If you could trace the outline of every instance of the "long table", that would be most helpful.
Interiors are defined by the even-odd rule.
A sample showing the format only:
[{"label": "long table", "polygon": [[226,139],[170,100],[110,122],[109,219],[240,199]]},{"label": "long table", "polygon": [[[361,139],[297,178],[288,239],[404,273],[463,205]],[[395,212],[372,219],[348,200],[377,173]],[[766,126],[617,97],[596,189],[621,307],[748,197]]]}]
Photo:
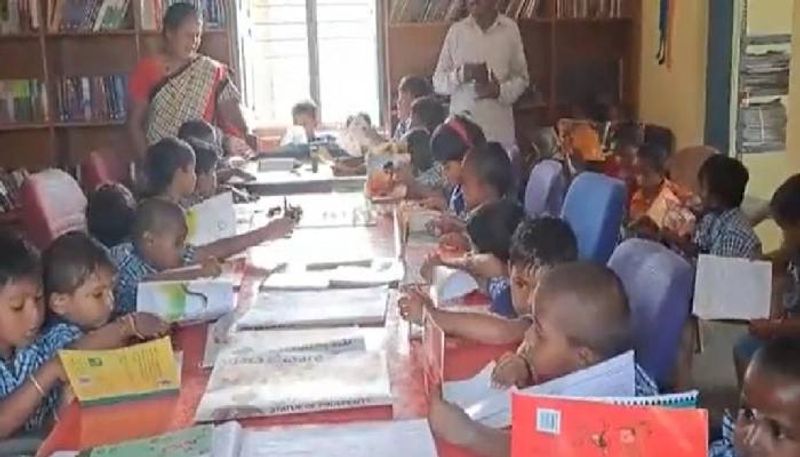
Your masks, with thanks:
[{"label": "long table", "polygon": [[254,194],[268,196],[285,195],[303,193],[358,192],[363,190],[366,180],[366,176],[335,176],[330,165],[320,164],[315,173],[310,164],[305,163],[295,170],[289,171],[259,171],[258,160],[247,163],[246,171],[256,177],[256,180],[235,184],[247,189]]},{"label": "long table", "polygon": [[[197,325],[178,329],[173,336],[174,347],[184,352],[180,393],[174,396],[148,399],[105,406],[82,407],[75,402],[62,412],[61,419],[41,448],[39,455],[48,456],[57,450],[74,450],[156,435],[191,426],[197,407],[206,387],[210,372],[201,367],[208,325]],[[247,427],[261,427],[279,425],[421,418],[427,415],[428,400],[423,377],[425,362],[420,341],[408,341],[408,324],[400,320],[396,301],[390,301],[385,327],[388,335],[385,343],[393,400],[392,407],[373,407],[327,412],[296,414],[240,421]],[[488,362],[510,348],[489,346],[448,339],[443,370],[446,380],[463,379],[474,375]],[[306,258],[308,253],[336,241],[336,229],[298,229],[290,240],[283,240],[293,247],[280,249],[283,261],[291,261],[293,250],[299,258]],[[397,255],[395,223],[390,211],[383,213],[374,227],[362,229],[375,256],[387,257]],[[255,299],[261,279],[258,268],[249,268],[238,295],[237,307],[247,307]],[[405,252],[409,271],[418,269],[426,249],[410,246]],[[437,440],[439,455],[445,457],[470,456],[467,452]],[[292,196],[292,200],[299,203],[314,201],[313,207],[330,205],[329,196]],[[255,257],[270,256],[270,245],[259,247],[260,252],[249,260],[259,262]],[[473,296],[469,302],[478,305],[486,305],[485,297]],[[334,236],[326,241],[324,233]],[[313,239],[317,244],[309,246]],[[269,200],[264,205],[275,203]]]}]

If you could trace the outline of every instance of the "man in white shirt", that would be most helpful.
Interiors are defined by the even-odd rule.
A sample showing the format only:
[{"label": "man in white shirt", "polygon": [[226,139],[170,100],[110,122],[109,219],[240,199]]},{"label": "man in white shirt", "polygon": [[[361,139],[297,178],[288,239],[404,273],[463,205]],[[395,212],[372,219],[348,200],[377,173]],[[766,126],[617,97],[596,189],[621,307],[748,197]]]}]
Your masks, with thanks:
[{"label": "man in white shirt", "polygon": [[451,97],[450,110],[453,114],[469,112],[476,123],[481,126],[488,140],[499,142],[509,151],[515,146],[515,132],[512,106],[529,85],[528,69],[519,30],[515,22],[497,11],[497,0],[467,0],[469,16],[451,26],[446,37],[433,78],[435,92]]}]

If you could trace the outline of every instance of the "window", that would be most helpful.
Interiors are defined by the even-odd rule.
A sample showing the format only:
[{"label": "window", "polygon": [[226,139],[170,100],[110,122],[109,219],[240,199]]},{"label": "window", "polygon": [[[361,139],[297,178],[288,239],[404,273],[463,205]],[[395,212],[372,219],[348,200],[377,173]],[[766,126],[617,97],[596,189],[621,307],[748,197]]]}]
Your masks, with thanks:
[{"label": "window", "polygon": [[326,124],[343,123],[347,116],[359,112],[366,112],[377,120],[379,111],[379,78],[376,0],[250,0],[244,10],[245,21],[241,21],[244,36],[240,39],[245,84],[243,88],[248,105],[252,108],[259,125],[288,125],[291,121],[291,107],[298,101],[312,99],[320,105],[321,121]]}]

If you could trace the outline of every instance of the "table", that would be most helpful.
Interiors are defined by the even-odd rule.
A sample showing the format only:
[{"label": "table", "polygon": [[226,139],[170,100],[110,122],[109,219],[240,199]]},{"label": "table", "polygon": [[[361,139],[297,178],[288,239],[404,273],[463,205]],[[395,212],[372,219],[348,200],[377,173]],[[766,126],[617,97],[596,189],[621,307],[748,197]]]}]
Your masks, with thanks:
[{"label": "table", "polygon": [[265,172],[259,171],[258,161],[250,161],[244,169],[256,177],[253,181],[235,183],[235,185],[245,188],[253,194],[269,196],[303,193],[323,193],[356,191],[361,192],[366,182],[366,176],[335,176],[330,165],[320,164],[316,173],[312,171],[311,164],[305,163],[297,169],[290,171],[271,171]]}]

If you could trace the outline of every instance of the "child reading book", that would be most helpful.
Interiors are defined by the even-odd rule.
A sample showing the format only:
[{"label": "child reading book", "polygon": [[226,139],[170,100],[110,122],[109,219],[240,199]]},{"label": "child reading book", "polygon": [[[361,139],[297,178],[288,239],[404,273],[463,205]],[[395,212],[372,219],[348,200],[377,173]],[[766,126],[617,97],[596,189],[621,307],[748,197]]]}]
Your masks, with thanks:
[{"label": "child reading book", "polygon": [[184,203],[194,193],[197,180],[196,168],[196,157],[193,148],[185,141],[170,136],[161,140],[148,148],[145,163],[145,175],[150,196],[162,198],[180,204]]},{"label": "child reading book", "polygon": [[417,289],[412,289],[400,299],[399,303],[401,315],[407,320],[421,324],[426,313],[446,335],[456,336],[488,344],[507,344],[521,342],[531,322],[532,307],[530,297],[541,275],[556,265],[577,260],[577,241],[569,225],[560,219],[548,217],[534,219],[525,219],[517,228],[511,240],[508,264],[511,300],[515,314],[519,317],[509,318],[497,315],[472,312],[453,311],[435,308],[429,297]]},{"label": "child reading book", "polygon": [[[283,237],[290,233],[295,223],[291,217],[276,218],[266,225],[246,233],[219,240],[204,246],[196,247],[186,245],[188,227],[183,209],[175,203],[164,199],[148,199],[138,206],[132,232],[131,241],[117,246],[110,251],[118,272],[115,288],[116,313],[126,314],[136,310],[136,297],[138,284],[143,280],[187,280],[218,275],[221,271],[218,262],[263,242]],[[174,270],[188,265],[195,267]]]},{"label": "child reading book", "polygon": [[800,340],[796,338],[780,338],[769,342],[762,348],[757,351],[746,372],[740,398],[738,417],[734,422],[732,418],[726,417],[723,422],[723,438],[711,444],[709,451],[709,457],[786,457],[800,455],[800,391]]},{"label": "child reading book", "polygon": [[229,149],[236,149],[235,145],[232,145],[230,141],[234,137],[226,139],[222,133],[214,126],[204,120],[199,119],[185,122],[180,128],[178,132],[178,138],[187,142],[195,148],[193,141],[199,140],[205,145],[211,145],[211,148],[217,152],[218,160],[216,169],[217,179],[219,183],[227,183],[229,179],[236,177],[246,181],[254,180],[256,177],[237,167],[231,165],[235,162],[243,163],[242,155],[236,151],[229,151]]},{"label": "child reading book", "polygon": [[195,201],[201,201],[216,194],[218,181],[217,168],[221,152],[216,145],[197,139],[191,138],[186,141],[192,148],[195,154],[195,166],[196,182],[194,192],[191,199]]},{"label": "child reading book", "polygon": [[[596,364],[631,349],[631,331],[630,310],[622,284],[612,271],[604,266],[581,262],[556,265],[542,276],[534,293],[533,323],[526,332],[517,356],[524,362],[524,382],[514,382],[525,386],[538,384]],[[474,421],[461,409],[444,401],[440,396],[434,394],[429,414],[429,421],[434,434],[449,442],[466,448],[477,455],[505,457],[509,456],[510,436],[507,430],[495,430]],[[638,395],[654,395],[657,391],[654,383],[637,367],[636,390]]]},{"label": "child reading book", "polygon": [[135,215],[136,202],[133,195],[124,185],[117,183],[108,183],[100,186],[89,195],[86,213],[87,224],[89,233],[109,249],[128,239]]}]

